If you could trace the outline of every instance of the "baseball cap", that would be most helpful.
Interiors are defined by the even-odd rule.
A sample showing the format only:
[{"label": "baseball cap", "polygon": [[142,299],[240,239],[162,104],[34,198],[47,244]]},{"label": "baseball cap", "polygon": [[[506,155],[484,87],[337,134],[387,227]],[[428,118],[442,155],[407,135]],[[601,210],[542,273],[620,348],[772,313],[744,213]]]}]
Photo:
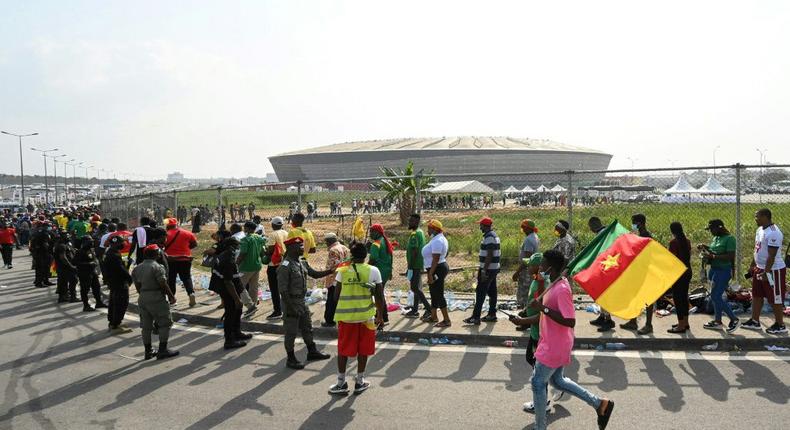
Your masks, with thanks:
[{"label": "baseball cap", "polygon": [[542,253],[538,252],[532,254],[529,258],[526,258],[522,260],[525,264],[529,266],[533,266],[541,264],[543,258],[542,257]]},{"label": "baseball cap", "polygon": [[493,220],[489,217],[484,217],[478,221],[478,224],[483,225],[491,226],[493,224]]},{"label": "baseball cap", "polygon": [[537,231],[536,225],[534,221],[530,219],[524,219],[521,223],[521,227],[524,231],[528,229],[532,231]]},{"label": "baseball cap", "polygon": [[709,230],[713,228],[722,228],[725,226],[723,221],[719,219],[715,219],[708,221],[708,226],[704,229]]},{"label": "baseball cap", "polygon": [[175,218],[167,218],[165,221],[165,225],[168,226],[177,226],[178,224],[178,220]]},{"label": "baseball cap", "polygon": [[284,245],[288,246],[289,245],[297,244],[301,244],[305,241],[301,238],[303,237],[293,237],[284,241]]},{"label": "baseball cap", "polygon": [[337,235],[336,234],[331,232],[328,232],[324,234],[324,239],[337,239]]},{"label": "baseball cap", "polygon": [[160,247],[156,244],[149,244],[151,245],[147,245],[144,249],[144,251],[159,251]]},{"label": "baseball cap", "polygon": [[276,225],[283,225],[284,223],[284,221],[282,217],[276,216],[277,217],[273,217],[271,221],[271,224]]}]

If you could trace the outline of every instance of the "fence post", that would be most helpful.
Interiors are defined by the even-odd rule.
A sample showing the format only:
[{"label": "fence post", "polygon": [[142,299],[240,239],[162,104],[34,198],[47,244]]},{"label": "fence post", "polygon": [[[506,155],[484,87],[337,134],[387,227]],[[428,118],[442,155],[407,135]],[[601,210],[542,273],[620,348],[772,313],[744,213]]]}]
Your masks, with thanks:
[{"label": "fence post", "polygon": [[221,186],[217,188],[217,219],[218,229],[224,229],[224,220],[222,215],[223,213],[222,190]]},{"label": "fence post", "polygon": [[567,187],[568,192],[567,193],[567,202],[568,222],[572,231],[573,227],[573,193],[573,177],[574,171],[567,171],[568,178]]},{"label": "fence post", "polygon": [[735,216],[736,220],[736,252],[735,277],[736,281],[741,279],[742,259],[742,251],[741,247],[743,242],[742,239],[742,208],[741,203],[742,183],[741,185],[742,178],[741,174],[742,166],[739,162],[735,167],[736,175],[736,212]]},{"label": "fence post", "polygon": [[[416,214],[421,214],[421,187],[422,171],[416,173],[414,177],[415,185],[415,205],[414,210]],[[400,203],[403,204],[403,202]]]},{"label": "fence post", "polygon": [[302,197],[302,183],[301,181],[297,181],[297,205],[296,210],[297,212],[301,212]]}]

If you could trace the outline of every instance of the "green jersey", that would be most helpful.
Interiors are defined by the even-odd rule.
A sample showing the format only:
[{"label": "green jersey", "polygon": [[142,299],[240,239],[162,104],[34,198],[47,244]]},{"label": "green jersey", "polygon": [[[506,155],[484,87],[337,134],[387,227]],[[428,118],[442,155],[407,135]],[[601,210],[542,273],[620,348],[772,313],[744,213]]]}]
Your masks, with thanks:
[{"label": "green jersey", "polygon": [[388,252],[387,245],[383,239],[379,239],[373,241],[370,247],[369,254],[369,260],[371,264],[378,268],[381,274],[383,282],[386,282],[392,278],[393,256]]},{"label": "green jersey", "polygon": [[[538,290],[542,287],[542,282],[533,279],[530,285],[528,294],[527,303],[528,305],[531,300],[535,299],[538,294]],[[530,335],[533,340],[539,340],[539,324],[535,323],[530,326]],[[531,317],[539,314],[541,311],[536,310],[529,306],[526,306],[526,313],[527,317]]]},{"label": "green jersey", "polygon": [[[711,252],[715,255],[720,255],[730,253],[734,253],[736,250],[736,239],[731,235],[727,234],[722,236],[715,236],[709,247]],[[720,259],[715,259],[710,261],[710,266],[713,268],[719,268],[732,267],[732,263],[730,260]]]},{"label": "green jersey", "polygon": [[245,255],[239,266],[239,272],[254,272],[262,270],[261,253],[266,244],[266,240],[260,235],[253,233],[242,238],[240,242],[240,253]]},{"label": "green jersey", "polygon": [[422,249],[425,245],[426,242],[424,233],[421,229],[417,229],[411,233],[408,242],[406,252],[407,265],[408,269],[418,270],[421,271],[424,267],[424,263],[421,254]]}]

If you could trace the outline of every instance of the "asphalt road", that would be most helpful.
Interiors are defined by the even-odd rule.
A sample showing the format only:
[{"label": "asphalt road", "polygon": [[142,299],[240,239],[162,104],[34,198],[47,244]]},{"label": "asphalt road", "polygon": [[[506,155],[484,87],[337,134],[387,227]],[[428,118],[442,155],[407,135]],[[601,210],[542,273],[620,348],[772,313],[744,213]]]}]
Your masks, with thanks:
[{"label": "asphalt road", "polygon": [[[332,397],[325,392],[335,379],[335,360],[312,363],[303,371],[286,370],[280,337],[260,334],[246,348],[225,353],[219,331],[179,325],[170,342],[183,355],[166,361],[141,361],[142,347],[138,329],[127,335],[109,336],[105,313],[82,313],[80,304],[55,305],[54,289],[34,289],[30,283],[29,261],[21,260],[14,270],[0,269],[0,386],[4,387],[0,412],[0,429],[141,429],[274,428],[278,429],[397,428],[532,428],[533,417],[521,411],[521,403],[530,399],[529,372],[522,349],[380,345],[366,372],[374,386],[360,396]],[[609,429],[785,429],[790,421],[790,357],[770,354],[704,355],[675,352],[611,352],[579,351],[566,374],[590,390],[613,399],[617,405]],[[581,401],[567,397],[552,409],[550,429],[595,429],[595,413]],[[322,347],[334,354],[335,346],[330,343]]]}]

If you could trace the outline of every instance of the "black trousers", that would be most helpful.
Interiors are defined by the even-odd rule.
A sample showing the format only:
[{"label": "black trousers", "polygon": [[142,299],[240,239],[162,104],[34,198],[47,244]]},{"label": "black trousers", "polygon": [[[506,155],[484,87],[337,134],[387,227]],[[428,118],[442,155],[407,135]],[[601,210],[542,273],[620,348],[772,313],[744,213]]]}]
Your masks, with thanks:
[{"label": "black trousers", "polygon": [[34,285],[43,285],[43,283],[48,282],[50,277],[50,268],[52,260],[50,254],[46,253],[33,253],[33,263],[35,270],[35,278]]},{"label": "black trousers", "polygon": [[220,296],[224,304],[225,315],[224,320],[224,332],[225,342],[228,343],[237,339],[237,335],[241,332],[240,326],[241,324],[242,306],[237,306],[231,294],[227,289],[227,287],[223,284],[218,288]]},{"label": "black trousers", "polygon": [[429,291],[431,299],[431,305],[432,309],[442,309],[447,307],[447,303],[444,294],[444,287],[445,279],[449,271],[449,267],[446,263],[442,263],[437,266],[434,273],[437,279],[433,281],[429,287]]},{"label": "black trousers", "polygon": [[0,250],[2,254],[3,265],[12,265],[13,251],[14,244],[0,244]]},{"label": "black trousers", "polygon": [[277,267],[271,266],[267,266],[267,277],[269,285],[273,307],[273,311],[276,313],[281,313],[281,300],[279,291],[277,283]]},{"label": "black trousers", "polygon": [[337,306],[337,301],[335,297],[336,286],[334,285],[329,286],[327,290],[327,295],[325,307],[324,318],[325,322],[329,324],[334,323],[334,319],[335,313]]},{"label": "black trousers", "polygon": [[419,305],[422,304],[426,310],[430,310],[430,304],[422,290],[421,286],[422,278],[421,273],[422,271],[418,269],[414,269],[412,272],[412,278],[410,281],[410,290],[412,291],[414,299],[412,311],[417,311]]},{"label": "black trousers", "polygon": [[108,317],[109,325],[112,327],[118,326],[122,322],[128,307],[129,301],[129,286],[124,284],[119,285],[110,285],[110,291],[108,309]]},{"label": "black trousers", "polygon": [[688,294],[690,282],[693,276],[691,270],[687,270],[673,285],[671,290],[674,303],[676,310],[677,317],[681,319],[683,318],[687,318],[689,314],[689,301]]},{"label": "black trousers", "polygon": [[80,274],[78,275],[80,287],[80,296],[83,303],[87,305],[88,303],[89,290],[93,294],[96,304],[102,303],[100,281],[98,275],[92,271],[93,272]]},{"label": "black trousers", "polygon": [[191,261],[187,260],[176,260],[168,259],[168,271],[167,282],[169,288],[174,295],[176,294],[176,277],[178,276],[182,282],[188,295],[194,295],[194,290],[191,275]]},{"label": "black trousers", "polygon": [[64,270],[62,271],[58,271],[57,276],[57,287],[56,291],[60,299],[72,298],[76,298],[76,292],[77,278],[76,273],[69,271]]}]

